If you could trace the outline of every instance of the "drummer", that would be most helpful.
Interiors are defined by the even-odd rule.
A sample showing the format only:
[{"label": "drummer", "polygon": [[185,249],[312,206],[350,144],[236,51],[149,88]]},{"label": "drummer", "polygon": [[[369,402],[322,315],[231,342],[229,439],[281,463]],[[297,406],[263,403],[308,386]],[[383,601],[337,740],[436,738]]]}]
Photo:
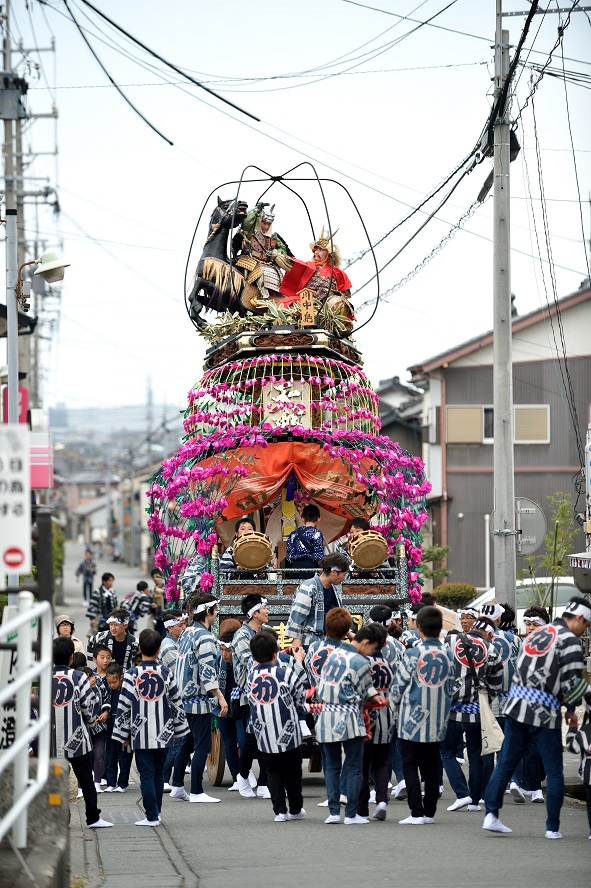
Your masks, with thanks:
[{"label": "drummer", "polygon": [[[348,539],[339,548],[339,552],[347,556],[351,561],[350,577],[355,578],[367,578],[380,576],[374,571],[361,570],[355,566],[353,557],[350,553],[349,549],[351,542],[363,532],[372,529],[368,519],[363,517],[356,517],[351,522]],[[385,568],[390,568],[389,562],[386,560],[380,567]]]},{"label": "drummer", "polygon": [[233,550],[236,541],[241,537],[256,531],[254,520],[248,516],[243,516],[235,523],[235,535],[231,545],[226,549],[220,558],[219,565],[220,572],[224,572],[228,579],[238,578],[239,579],[255,579],[267,575],[265,570],[255,572],[241,569],[237,569],[236,563],[234,559]]}]

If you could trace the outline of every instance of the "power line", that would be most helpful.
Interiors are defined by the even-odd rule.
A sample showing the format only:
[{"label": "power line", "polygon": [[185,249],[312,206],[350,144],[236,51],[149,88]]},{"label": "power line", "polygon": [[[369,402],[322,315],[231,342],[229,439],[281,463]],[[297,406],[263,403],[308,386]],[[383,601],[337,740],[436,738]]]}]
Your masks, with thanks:
[{"label": "power line", "polygon": [[64,4],[70,15],[72,20],[84,42],[91,53],[113,86],[132,109],[152,130],[171,146],[174,143],[167,137],[153,124],[145,117],[127,96],[111,76],[109,72],[88,40],[77,20],[74,16],[68,4],[68,0],[63,0]]},{"label": "power line", "polygon": [[[229,105],[237,111],[249,117],[257,122],[261,122],[258,117],[242,108],[229,100],[219,95],[213,90],[194,78],[183,70],[167,60],[136,38],[98,9],[88,0],[82,0],[80,1],[90,8],[103,19],[133,42],[139,46],[150,55],[158,60],[196,86],[204,90],[222,102]],[[40,2],[47,2],[47,0],[40,0]]]}]

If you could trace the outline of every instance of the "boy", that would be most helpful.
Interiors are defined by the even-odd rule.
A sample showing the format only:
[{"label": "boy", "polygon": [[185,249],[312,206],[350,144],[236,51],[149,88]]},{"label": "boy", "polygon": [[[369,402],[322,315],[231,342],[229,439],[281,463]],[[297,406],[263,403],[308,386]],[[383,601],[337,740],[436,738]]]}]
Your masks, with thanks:
[{"label": "boy", "polygon": [[124,670],[118,663],[113,662],[106,668],[106,679],[110,692],[110,700],[111,708],[108,721],[108,738],[105,776],[107,781],[106,792],[116,792],[125,793],[129,783],[129,777],[132,760],[131,750],[125,747],[119,742],[113,738],[114,721],[118,706],[120,694],[123,682]]},{"label": "boy", "polygon": [[[175,760],[172,781],[171,798],[198,803],[216,803],[221,800],[203,792],[203,773],[208,755],[211,751],[211,714],[215,711],[222,717],[227,714],[228,706],[219,686],[217,672],[217,646],[211,630],[217,616],[217,599],[210,593],[196,592],[188,602],[187,611],[192,624],[180,636],[176,675],[190,731],[185,735]],[[190,753],[194,752],[191,764],[191,791],[189,796],[184,789],[184,776]]]},{"label": "boy", "polygon": [[98,589],[91,592],[86,615],[90,620],[90,628],[95,630],[99,620],[98,631],[106,630],[105,622],[107,617],[118,605],[118,600],[114,589],[113,589],[115,578],[113,574],[109,572],[105,572],[101,578],[101,585]]},{"label": "boy", "polygon": [[[303,805],[302,786],[302,757],[301,750],[302,736],[299,720],[305,716],[305,690],[302,679],[303,672],[298,676],[290,666],[279,664],[277,641],[270,632],[261,631],[252,638],[250,645],[254,663],[248,680],[248,697],[252,722],[258,748],[265,761],[271,798],[276,822],[303,819],[306,815]],[[297,655],[300,664],[304,657],[304,652],[301,648]],[[286,805],[286,795],[289,806],[289,814]]]},{"label": "boy", "polygon": [[96,719],[98,712],[98,705],[87,678],[83,673],[72,669],[70,665],[74,652],[74,644],[70,638],[58,637],[53,641],[53,663],[52,694],[53,698],[52,755],[56,757],[65,757],[70,763],[82,789],[86,807],[86,823],[91,828],[103,828],[112,827],[112,823],[102,820],[97,804],[97,795],[93,779],[91,757],[92,744],[88,728]]},{"label": "boy", "polygon": [[[240,704],[249,705],[246,693],[248,675],[252,661],[250,642],[256,633],[260,632],[269,619],[267,600],[257,593],[253,593],[242,598],[241,609],[246,619],[236,633],[232,641],[232,659],[235,682],[242,691]],[[267,776],[264,757],[257,755],[257,747],[254,734],[247,730],[248,717],[245,719],[245,741],[241,751],[237,782],[240,795],[245,798],[254,798],[255,794],[251,781],[256,783],[251,770],[254,758],[259,758],[259,778],[256,796],[265,799],[271,798],[267,783]]]},{"label": "boy", "polygon": [[172,672],[156,660],[161,645],[161,636],[155,630],[145,629],[139,635],[139,646],[142,658],[140,665],[129,669],[124,676],[112,739],[134,749],[137,768],[140,776],[140,785],[146,817],[134,825],[155,827],[159,826],[164,783],[164,767],[169,747],[189,732],[179,693]]},{"label": "boy", "polygon": [[101,784],[104,774],[106,762],[107,736],[108,729],[106,724],[110,711],[110,696],[108,686],[98,679],[94,671],[90,667],[86,667],[81,670],[87,675],[90,686],[95,696],[98,707],[98,713],[94,723],[90,725],[93,748],[93,758],[92,762],[95,786],[97,794],[102,793]]},{"label": "boy", "polygon": [[[162,628],[166,634],[162,641],[158,656],[158,660],[171,671],[173,676],[175,673],[176,663],[178,655],[178,648],[180,636],[187,626],[187,615],[182,613],[181,609],[172,607],[162,614]],[[164,792],[171,792],[172,788],[170,782],[175,759],[182,741],[178,740],[168,750],[164,771]],[[162,635],[159,629],[155,627],[155,631]]]},{"label": "boy", "polygon": [[150,594],[148,583],[144,581],[139,581],[136,585],[136,590],[125,598],[122,606],[129,612],[130,616],[129,631],[134,634],[138,620],[151,614],[157,609],[154,601]]},{"label": "boy", "polygon": [[[442,628],[442,613],[434,606],[425,606],[418,611],[416,619],[420,640],[418,644],[408,649],[398,664],[390,694],[391,704],[398,709],[399,717],[398,730],[410,816],[398,822],[404,825],[433,824],[439,795],[439,743],[445,735],[449,717],[453,692],[454,660],[452,653],[439,638]],[[421,793],[421,777],[425,784],[424,802]]]},{"label": "boy", "polygon": [[[363,765],[362,780],[357,814],[368,819],[370,794],[369,779],[371,770],[375,784],[375,799],[377,805],[373,819],[381,821],[386,819],[388,803],[388,786],[390,774],[391,739],[395,729],[394,717],[391,707],[387,706],[369,710],[369,727],[372,737],[365,740],[363,747]],[[388,701],[398,661],[402,652],[388,636],[387,632],[392,616],[392,610],[387,605],[376,605],[369,611],[369,623],[382,625],[387,633],[383,645],[368,657],[372,679],[372,684],[376,691]]]},{"label": "boy", "polygon": [[385,628],[377,623],[361,627],[350,644],[343,642],[327,659],[317,686],[317,697],[321,704],[325,704],[316,721],[316,737],[323,747],[323,753],[330,815],[324,822],[330,824],[340,823],[341,745],[344,750],[347,770],[347,804],[345,810],[345,825],[368,824],[369,819],[358,816],[357,811],[362,775],[363,741],[366,730],[361,710],[366,698],[371,698],[376,705],[384,705],[385,701],[372,685],[371,673],[367,657],[383,646],[387,634]]},{"label": "boy", "polygon": [[[323,534],[318,528],[321,517],[319,507],[313,504],[307,504],[302,511],[303,525],[290,533],[287,541],[286,552],[286,563],[289,568],[316,568],[323,557],[325,544]],[[291,570],[288,577],[299,578],[306,578],[314,576],[313,571],[298,571],[298,574]]]}]

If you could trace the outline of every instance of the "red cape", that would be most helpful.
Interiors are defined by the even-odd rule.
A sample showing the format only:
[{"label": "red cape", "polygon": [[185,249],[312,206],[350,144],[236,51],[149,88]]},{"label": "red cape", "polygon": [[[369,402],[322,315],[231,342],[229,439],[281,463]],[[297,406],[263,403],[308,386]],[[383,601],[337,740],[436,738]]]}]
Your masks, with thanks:
[{"label": "red cape", "polygon": [[347,275],[339,268],[333,267],[329,261],[318,268],[313,261],[305,262],[294,258],[293,267],[284,275],[280,289],[280,294],[288,298],[281,300],[281,304],[289,305],[297,300],[299,292],[307,286],[315,271],[324,277],[332,277],[339,292],[343,292],[351,289],[352,285]]}]

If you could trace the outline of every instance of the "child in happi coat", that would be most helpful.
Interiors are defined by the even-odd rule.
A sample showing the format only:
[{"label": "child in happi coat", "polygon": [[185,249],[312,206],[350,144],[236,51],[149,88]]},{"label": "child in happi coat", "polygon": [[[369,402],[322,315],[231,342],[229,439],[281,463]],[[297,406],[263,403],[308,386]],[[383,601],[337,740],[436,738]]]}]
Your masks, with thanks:
[{"label": "child in happi coat", "polygon": [[82,789],[86,807],[86,823],[91,828],[111,827],[113,824],[102,819],[97,804],[97,795],[92,772],[92,744],[89,727],[95,720],[98,714],[98,703],[85,674],[71,667],[74,650],[74,644],[70,637],[57,637],[53,643],[52,708],[52,756],[63,757],[70,763]]},{"label": "child in happi coat", "polygon": [[111,708],[108,721],[108,737],[105,776],[107,781],[105,792],[126,792],[129,782],[129,777],[133,755],[129,747],[124,747],[122,743],[113,738],[114,722],[119,702],[120,694],[123,683],[124,669],[118,663],[112,662],[106,669],[106,680],[109,688]]},{"label": "child in happi coat", "polygon": [[[400,821],[401,824],[423,825],[433,823],[439,794],[440,778],[440,762],[439,743],[445,737],[452,701],[455,670],[453,654],[439,638],[442,628],[442,613],[434,606],[425,606],[417,614],[417,625],[420,636],[419,644],[408,649],[398,663],[390,694],[391,704],[398,709],[398,730],[408,802],[411,812],[410,816]],[[421,777],[425,784],[424,801],[421,792]]]},{"label": "child in happi coat", "polygon": [[361,627],[350,644],[345,642],[331,653],[323,668],[316,690],[318,699],[322,707],[316,722],[316,738],[322,744],[330,815],[324,822],[329,824],[340,823],[340,799],[341,751],[344,750],[347,773],[347,804],[345,810],[345,825],[369,823],[369,819],[358,816],[357,810],[362,777],[363,739],[367,734],[362,712],[363,705],[368,697],[374,705],[384,705],[385,701],[372,685],[371,671],[367,658],[383,645],[387,634],[385,628],[377,623]]},{"label": "child in happi coat", "polygon": [[103,793],[100,784],[105,772],[108,728],[107,723],[110,712],[110,696],[108,687],[95,673],[90,667],[85,667],[82,671],[87,675],[89,683],[98,703],[99,710],[95,721],[90,726],[93,748],[93,761],[92,761],[95,786],[97,793]]},{"label": "child in happi coat", "polygon": [[[303,670],[298,674],[288,665],[281,664],[278,659],[278,647],[276,639],[272,634],[263,630],[255,635],[250,642],[253,664],[249,674],[247,692],[253,728],[260,754],[264,757],[267,770],[268,782],[276,822],[303,819],[306,815],[303,805],[302,786],[302,756],[301,751],[302,735],[299,721],[306,715]],[[301,649],[294,654],[301,664],[305,652]]]},{"label": "child in happi coat", "polygon": [[[388,803],[388,786],[390,774],[391,740],[395,727],[394,715],[390,705],[369,709],[369,729],[371,736],[366,738],[363,747],[363,772],[357,814],[368,819],[370,791],[369,782],[370,770],[373,775],[375,786],[376,809],[372,819],[381,821],[386,819]],[[400,656],[400,652],[394,641],[388,637],[387,632],[392,616],[390,606],[378,605],[371,609],[369,614],[370,624],[378,624],[384,626],[386,633],[383,646],[368,657],[371,672],[373,688],[389,702],[389,696],[396,669],[396,664]]]},{"label": "child in happi coat", "polygon": [[133,749],[140,778],[140,785],[146,817],[134,825],[155,827],[159,826],[164,784],[164,768],[169,748],[178,739],[188,734],[189,730],[179,691],[172,672],[156,660],[162,639],[159,633],[151,629],[144,629],[138,639],[143,662],[125,672],[114,725],[113,740]]}]

